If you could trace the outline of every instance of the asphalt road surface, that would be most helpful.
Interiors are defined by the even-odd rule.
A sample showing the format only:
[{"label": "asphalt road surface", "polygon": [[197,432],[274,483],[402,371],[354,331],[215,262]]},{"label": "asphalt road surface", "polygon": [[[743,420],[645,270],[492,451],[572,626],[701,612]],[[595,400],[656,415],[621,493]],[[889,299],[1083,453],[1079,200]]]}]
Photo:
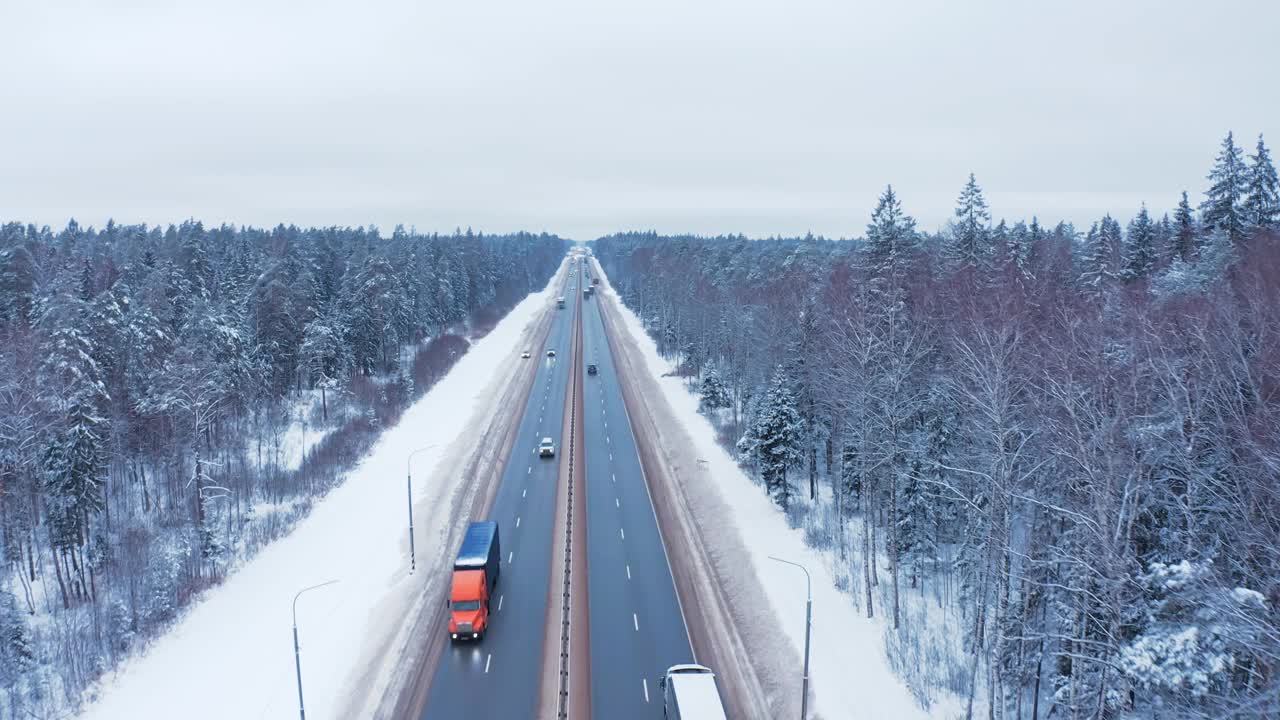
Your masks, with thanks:
[{"label": "asphalt road surface", "polygon": [[662,695],[657,683],[669,666],[694,661],[690,641],[620,389],[616,369],[606,338],[596,296],[583,302],[584,364],[596,363],[599,373],[585,376],[584,421],[586,460],[588,601],[590,622],[591,704],[596,716],[620,719],[663,717]]},{"label": "asphalt road surface", "polygon": [[[499,523],[503,567],[494,594],[491,625],[482,641],[446,644],[430,687],[422,718],[534,718],[537,714],[544,653],[544,641],[556,492],[561,460],[561,436],[570,361],[569,349],[578,302],[566,302],[566,308],[556,312],[546,348],[529,348],[532,358],[521,361],[540,364],[518,433],[488,518]],[[553,437],[557,451],[555,458],[538,458],[536,449],[542,437]],[[581,288],[577,271],[571,274],[570,286]],[[557,358],[547,358],[547,349],[556,350]]]}]

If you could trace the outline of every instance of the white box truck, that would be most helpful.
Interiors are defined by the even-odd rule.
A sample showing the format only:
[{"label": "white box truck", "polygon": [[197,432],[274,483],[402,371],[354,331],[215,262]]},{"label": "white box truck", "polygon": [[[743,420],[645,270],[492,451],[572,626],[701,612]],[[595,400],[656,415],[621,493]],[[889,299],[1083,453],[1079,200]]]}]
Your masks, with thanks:
[{"label": "white box truck", "polygon": [[661,682],[664,700],[664,716],[670,720],[727,720],[715,682],[715,675],[708,667],[694,664],[683,664],[670,667]]}]

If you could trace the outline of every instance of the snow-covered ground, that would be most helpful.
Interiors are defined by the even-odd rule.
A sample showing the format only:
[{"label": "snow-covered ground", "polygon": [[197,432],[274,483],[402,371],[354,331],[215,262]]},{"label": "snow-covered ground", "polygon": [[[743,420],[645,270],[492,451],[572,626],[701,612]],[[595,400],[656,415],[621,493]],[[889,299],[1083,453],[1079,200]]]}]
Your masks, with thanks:
[{"label": "snow-covered ground", "polygon": [[244,451],[250,462],[260,465],[274,465],[282,470],[288,471],[297,470],[309,453],[325,439],[334,428],[314,425],[306,420],[303,416],[306,410],[319,402],[317,393],[313,404],[311,393],[305,393],[302,400],[294,404],[290,422],[276,435],[261,438],[259,442],[250,442]]},{"label": "snow-covered ground", "polygon": [[[523,300],[460,360],[451,372],[404,413],[398,425],[387,430],[345,482],[320,501],[290,535],[270,545],[192,607],[173,629],[114,674],[104,678],[82,717],[98,720],[164,718],[279,718],[298,713],[298,702],[291,629],[293,595],[303,588],[336,579],[337,583],[308,592],[296,604],[307,715],[312,718],[336,718],[351,701],[347,696],[368,638],[396,619],[383,614],[422,587],[424,558],[442,553],[434,534],[423,529],[440,520],[429,515],[433,504],[424,500],[449,494],[454,488],[427,484],[426,478],[449,477],[456,487],[466,480],[456,473],[435,473],[437,463],[453,453],[452,445],[470,440],[468,430],[486,412],[485,401],[510,373],[505,371],[525,331],[549,305],[553,284]],[[414,457],[413,467],[417,532],[418,575],[408,574],[405,474],[408,454],[427,445],[432,448]]]},{"label": "snow-covered ground", "polygon": [[805,546],[802,530],[789,528],[785,516],[745,474],[716,440],[716,432],[709,420],[698,412],[698,399],[687,388],[683,379],[673,375],[674,365],[661,357],[636,315],[623,305],[601,272],[604,292],[618,304],[625,328],[642,352],[648,369],[661,387],[664,397],[696,447],[702,471],[707,474],[708,485],[716,488],[733,516],[728,524],[721,518],[708,519],[726,527],[736,526],[749,555],[743,560],[750,563],[766,592],[773,610],[800,658],[804,648],[805,577],[799,569],[768,559],[772,555],[804,565],[812,576],[813,610],[811,658],[811,711],[825,720],[845,718],[950,719],[963,714],[958,698],[950,697],[936,701],[928,712],[921,709],[904,683],[889,666],[884,644],[884,623],[879,619],[866,619],[854,605],[851,597],[837,589],[823,553]]}]

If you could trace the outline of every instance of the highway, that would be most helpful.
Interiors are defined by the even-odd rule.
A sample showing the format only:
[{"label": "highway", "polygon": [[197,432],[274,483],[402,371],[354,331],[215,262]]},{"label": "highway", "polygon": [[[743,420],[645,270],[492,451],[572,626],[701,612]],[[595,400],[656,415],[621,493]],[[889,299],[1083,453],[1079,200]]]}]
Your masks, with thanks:
[{"label": "highway", "polygon": [[[532,358],[520,361],[540,364],[513,447],[487,519],[498,522],[503,565],[494,594],[492,625],[481,642],[446,644],[431,683],[421,718],[532,718],[537,716],[543,660],[553,528],[558,477],[563,455],[561,447],[566,392],[571,372],[570,345],[578,303],[569,301],[566,308],[557,312],[545,347],[531,347]],[[536,448],[542,437],[553,437],[557,451],[555,458],[538,458]],[[568,274],[575,289],[581,286],[576,272]],[[557,351],[557,358],[545,357],[548,347]]]},{"label": "highway", "polygon": [[663,717],[662,695],[657,683],[669,666],[694,661],[690,641],[620,388],[618,374],[606,339],[597,296],[583,302],[584,363],[596,363],[599,374],[585,376],[584,419],[586,467],[588,596],[590,625],[591,704],[596,716],[621,719]]},{"label": "highway", "polygon": [[[566,309],[556,311],[546,347],[529,349],[540,366],[488,518],[499,523],[503,561],[490,628],[482,642],[446,644],[432,679],[421,718],[531,718],[546,715],[548,698],[541,696],[544,664],[554,661],[555,650],[545,646],[553,558],[561,558],[562,547],[552,547],[557,512],[557,487],[568,440],[561,437],[567,389],[573,374],[571,344],[575,322],[582,321],[584,384],[582,434],[585,464],[586,533],[575,535],[576,552],[586,551],[587,579],[574,578],[575,603],[586,599],[589,648],[589,694],[593,715],[624,720],[664,717],[659,679],[670,665],[694,661],[689,636],[646,483],[596,297],[581,300],[581,264],[574,263]],[[535,449],[543,436],[555,438],[558,452],[554,459],[538,458]],[[584,374],[588,363],[597,365],[597,375]],[[558,352],[555,359],[545,357],[548,347]]]}]

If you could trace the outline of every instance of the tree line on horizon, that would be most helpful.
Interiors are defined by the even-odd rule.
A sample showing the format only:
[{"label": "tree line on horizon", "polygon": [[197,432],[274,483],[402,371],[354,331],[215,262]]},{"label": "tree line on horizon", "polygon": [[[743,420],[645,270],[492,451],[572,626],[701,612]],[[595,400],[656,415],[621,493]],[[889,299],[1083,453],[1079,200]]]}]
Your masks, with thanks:
[{"label": "tree line on horizon", "polygon": [[[265,544],[287,532],[348,470],[412,400],[426,390],[469,347],[465,336],[483,333],[519,300],[544,286],[562,260],[567,242],[546,234],[487,235],[466,230],[449,235],[421,235],[398,227],[387,237],[374,228],[210,227],[194,220],[166,227],[115,224],[85,229],[73,220],[60,231],[10,221],[0,228],[0,581],[0,716],[46,715],[78,707],[88,686],[173,621],[191,599]],[[298,432],[312,434],[310,445],[285,446]]]},{"label": "tree line on horizon", "polygon": [[1125,226],[1108,214],[1085,229],[1036,219],[994,222],[983,191],[972,174],[959,195],[952,224],[938,233],[919,232],[891,186],[881,195],[864,236],[858,239],[705,237],[628,233],[597,239],[594,252],[624,300],[698,393],[723,442],[812,545],[824,551],[838,583],[867,615],[884,614],[889,658],[925,706],[946,692],[961,699],[967,714],[999,719],[1275,717],[1280,711],[1280,224],[1280,195],[1274,167],[1261,136],[1248,158],[1229,133],[1208,177],[1211,185],[1197,208],[1184,192],[1173,215],[1155,219],[1141,206]]}]

